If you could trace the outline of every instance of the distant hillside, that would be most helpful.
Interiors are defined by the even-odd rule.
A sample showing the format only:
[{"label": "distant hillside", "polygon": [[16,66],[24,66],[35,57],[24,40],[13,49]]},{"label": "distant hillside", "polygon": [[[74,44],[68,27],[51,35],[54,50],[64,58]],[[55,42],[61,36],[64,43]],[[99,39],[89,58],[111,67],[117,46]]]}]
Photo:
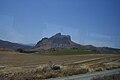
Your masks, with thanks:
[{"label": "distant hillside", "polygon": [[98,47],[97,50],[98,51],[101,53],[103,52],[106,53],[120,53],[120,49],[113,48],[107,47]]},{"label": "distant hillside", "polygon": [[72,41],[71,40],[71,36],[67,35],[61,35],[61,33],[58,33],[53,36],[49,38],[44,38],[38,42],[35,46],[34,50],[59,50],[64,49],[62,50],[67,49],[74,49],[83,50],[94,51],[100,53],[120,53],[120,49],[111,48],[107,47],[97,47],[90,45],[83,45],[76,43]]},{"label": "distant hillside", "polygon": [[21,44],[15,43],[14,43],[7,41],[0,40],[0,48],[11,49],[15,49],[13,50],[17,49],[21,49],[20,48],[25,50],[33,48],[30,46]]}]

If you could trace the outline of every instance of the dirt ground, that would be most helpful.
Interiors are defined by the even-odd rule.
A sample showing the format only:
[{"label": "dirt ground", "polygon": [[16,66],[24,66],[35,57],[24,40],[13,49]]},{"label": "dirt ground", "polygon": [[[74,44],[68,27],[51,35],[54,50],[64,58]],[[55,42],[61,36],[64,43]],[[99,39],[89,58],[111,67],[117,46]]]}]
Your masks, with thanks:
[{"label": "dirt ground", "polygon": [[114,56],[110,54],[106,55],[108,54],[94,54],[80,55],[69,55],[55,56],[37,55],[39,54],[26,54],[14,52],[0,51],[0,65],[11,66],[24,66],[43,64],[47,64],[51,62],[51,63],[56,64],[63,64],[75,62],[84,60],[89,59],[91,59],[103,57]]}]

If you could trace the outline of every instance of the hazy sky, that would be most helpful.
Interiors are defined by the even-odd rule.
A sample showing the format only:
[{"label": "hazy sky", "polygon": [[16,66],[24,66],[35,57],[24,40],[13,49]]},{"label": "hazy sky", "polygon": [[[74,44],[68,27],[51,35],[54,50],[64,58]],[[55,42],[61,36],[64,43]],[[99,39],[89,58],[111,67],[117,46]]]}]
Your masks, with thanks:
[{"label": "hazy sky", "polygon": [[49,37],[59,32],[66,35],[71,35],[73,41],[77,42],[81,44],[91,44],[97,46],[102,46],[115,47],[120,48],[120,0],[0,0],[0,39],[16,42],[28,44],[29,43],[35,43],[40,40],[41,40],[42,37]]}]

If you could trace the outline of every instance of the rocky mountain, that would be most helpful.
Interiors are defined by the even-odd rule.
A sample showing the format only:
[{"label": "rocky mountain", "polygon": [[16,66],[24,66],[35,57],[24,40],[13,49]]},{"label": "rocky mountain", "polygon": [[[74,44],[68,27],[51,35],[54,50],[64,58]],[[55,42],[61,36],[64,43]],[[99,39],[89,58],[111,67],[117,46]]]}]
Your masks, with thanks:
[{"label": "rocky mountain", "polygon": [[44,38],[36,44],[35,48],[46,50],[51,49],[68,49],[77,48],[78,45],[80,48],[81,45],[76,43],[72,41],[71,42],[71,37],[68,35],[61,35],[61,33],[58,33],[53,36],[49,38]]},{"label": "rocky mountain", "polygon": [[15,50],[16,49],[20,49],[20,48],[25,50],[30,49],[33,47],[31,46],[26,45],[15,43],[11,42],[2,40],[0,40],[0,48],[5,49],[10,49]]},{"label": "rocky mountain", "polygon": [[70,36],[68,35],[61,35],[61,33],[58,33],[53,36],[49,38],[44,37],[46,38],[42,38],[42,40],[41,40],[36,44],[34,49],[37,50],[52,50],[67,49],[72,49],[87,50],[94,51],[102,53],[103,52],[108,53],[106,52],[111,53],[111,52],[114,53],[118,53],[119,52],[120,54],[120,49],[111,48],[105,47],[97,47],[90,45],[84,45],[78,44],[72,41]]}]

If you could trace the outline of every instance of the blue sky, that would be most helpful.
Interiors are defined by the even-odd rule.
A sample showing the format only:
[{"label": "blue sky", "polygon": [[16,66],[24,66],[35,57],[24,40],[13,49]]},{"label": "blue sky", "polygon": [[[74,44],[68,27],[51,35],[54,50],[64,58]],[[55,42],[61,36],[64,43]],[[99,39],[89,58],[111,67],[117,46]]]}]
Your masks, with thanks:
[{"label": "blue sky", "polygon": [[91,44],[97,46],[104,46],[120,48],[120,0],[0,0],[0,39],[21,43],[27,44],[31,43],[35,43],[40,40],[44,37],[49,37],[59,32],[66,35],[71,35],[73,41],[77,42],[81,44]]}]

